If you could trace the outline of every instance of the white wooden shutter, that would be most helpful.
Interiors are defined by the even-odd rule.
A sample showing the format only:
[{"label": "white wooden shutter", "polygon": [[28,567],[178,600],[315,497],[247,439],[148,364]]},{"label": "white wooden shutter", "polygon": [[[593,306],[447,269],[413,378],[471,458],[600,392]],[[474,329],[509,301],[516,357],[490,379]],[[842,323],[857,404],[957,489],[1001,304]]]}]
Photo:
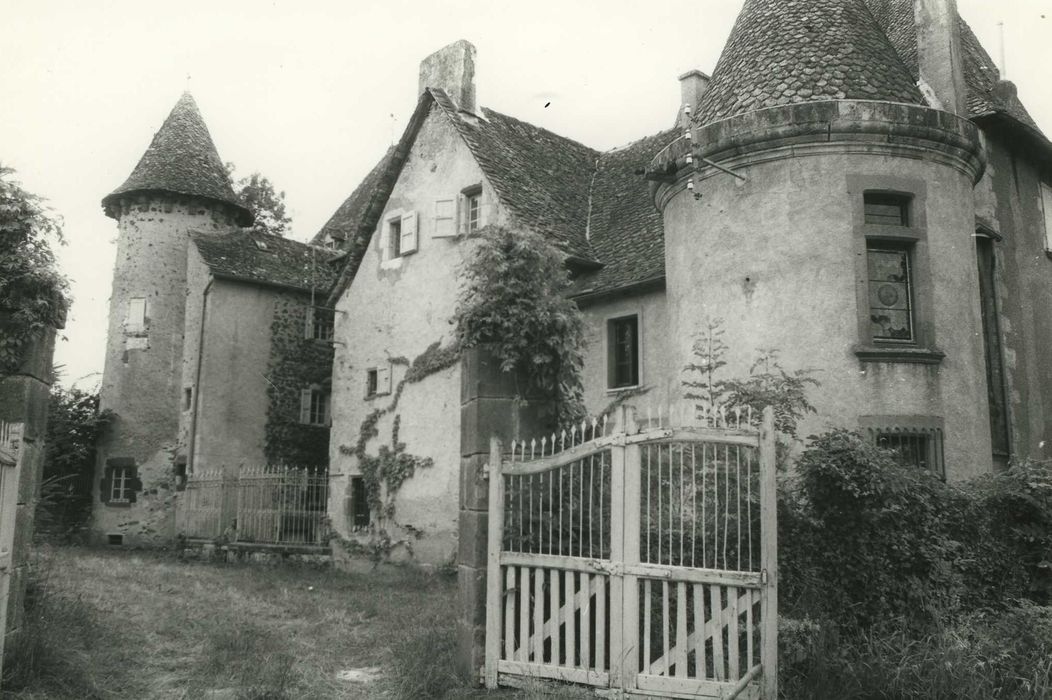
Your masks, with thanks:
[{"label": "white wooden shutter", "polygon": [[377,368],[377,394],[389,394],[391,391],[391,371],[389,367]]},{"label": "white wooden shutter", "polygon": [[417,213],[414,211],[403,215],[401,219],[401,254],[404,255],[418,251]]},{"label": "white wooden shutter", "polygon": [[308,388],[301,390],[300,398],[301,402],[300,411],[300,423],[309,424],[310,421],[312,390]]},{"label": "white wooden shutter", "polygon": [[457,197],[451,197],[440,198],[435,201],[435,221],[433,237],[438,238],[444,238],[453,237],[457,235],[456,214],[456,208]]},{"label": "white wooden shutter", "polygon": [[146,317],[147,303],[145,298],[131,298],[128,304],[128,313],[126,321],[126,326],[129,331],[139,331],[145,329]]}]

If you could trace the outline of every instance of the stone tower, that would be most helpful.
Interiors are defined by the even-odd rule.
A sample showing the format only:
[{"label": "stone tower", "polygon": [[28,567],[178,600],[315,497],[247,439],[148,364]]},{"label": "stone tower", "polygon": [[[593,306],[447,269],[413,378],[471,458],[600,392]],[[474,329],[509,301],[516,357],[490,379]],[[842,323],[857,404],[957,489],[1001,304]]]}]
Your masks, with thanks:
[{"label": "stone tower", "polygon": [[[648,173],[655,182],[655,201],[664,218],[670,325],[683,330],[672,350],[675,367],[692,363],[691,332],[702,331],[707,320],[722,319],[730,376],[746,376],[759,349],[777,348],[786,370],[815,368],[822,388],[811,393],[818,412],[801,429],[802,436],[845,423],[916,452],[915,461],[937,469],[945,465],[952,480],[991,470],[991,449],[975,251],[973,187],[984,172],[984,153],[977,127],[960,110],[959,53],[920,51],[920,86],[862,0],[746,0],[726,47],[680,138],[653,161]],[[918,40],[929,46],[955,47],[956,11],[952,0],[918,0]]]},{"label": "stone tower", "polygon": [[237,203],[229,178],[191,94],[183,93],[127,180],[102,200],[105,213],[119,223],[118,245],[109,310],[106,358],[101,393],[101,408],[113,411],[117,417],[99,447],[93,506],[93,535],[97,540],[118,544],[137,544],[171,536],[171,500],[177,475],[176,459],[180,412],[186,399],[181,386],[188,245],[191,231],[219,232],[252,223],[252,213]]}]

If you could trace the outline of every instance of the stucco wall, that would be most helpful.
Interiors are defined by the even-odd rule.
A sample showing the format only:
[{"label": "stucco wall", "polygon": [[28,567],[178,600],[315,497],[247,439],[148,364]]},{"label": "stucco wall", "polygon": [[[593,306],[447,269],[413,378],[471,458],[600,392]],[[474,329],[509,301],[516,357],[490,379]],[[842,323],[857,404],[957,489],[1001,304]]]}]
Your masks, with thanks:
[{"label": "stucco wall", "polygon": [[1052,346],[1052,261],[1045,253],[1045,235],[1039,172],[1030,159],[1000,133],[987,133],[988,168],[975,190],[976,216],[1004,239],[994,245],[997,273],[997,296],[1007,386],[1011,450],[1016,457],[1052,458],[1052,364],[1049,360]]},{"label": "stucco wall", "polygon": [[609,355],[607,321],[612,319],[635,314],[639,317],[640,385],[639,389],[642,396],[637,402],[667,403],[669,399],[680,395],[681,368],[673,365],[669,352],[671,340],[665,291],[655,291],[642,294],[612,298],[586,305],[582,310],[585,322],[586,342],[583,378],[586,410],[592,415],[599,414],[623,393],[608,388],[608,362]]},{"label": "stucco wall", "polygon": [[[973,240],[972,181],[958,169],[929,160],[862,153],[855,147],[838,154],[828,147],[817,155],[795,156],[789,148],[761,163],[741,162],[735,166],[747,182],[725,175],[710,176],[699,184],[700,201],[681,189],[664,208],[670,328],[677,329],[670,354],[674,366],[681,367],[691,358],[691,337],[709,318],[723,318],[728,355],[725,376],[746,376],[759,348],[778,348],[786,370],[816,368],[821,387],[808,393],[818,412],[801,425],[801,436],[836,426],[858,427],[859,415],[922,415],[943,417],[945,424],[945,459],[948,478],[964,478],[992,468],[976,265]],[[860,340],[857,294],[856,258],[859,254],[855,225],[861,191],[853,191],[849,177],[880,178],[891,175],[927,184],[925,211],[930,262],[932,321],[935,345],[947,354],[940,364],[862,363],[853,350]]]},{"label": "stucco wall", "polygon": [[[104,540],[107,535],[123,534],[125,544],[145,544],[171,537],[172,462],[177,446],[179,424],[188,236],[190,230],[224,230],[232,224],[221,210],[196,199],[135,196],[121,201],[118,243],[109,314],[106,356],[100,403],[102,409],[112,409],[118,417],[100,445],[94,490],[93,531],[96,538]],[[110,505],[101,502],[99,486],[108,458],[134,458],[142,488],[134,504]],[[130,298],[148,299],[148,348],[131,349],[124,325]]]},{"label": "stucco wall", "polygon": [[[330,509],[334,527],[343,535],[349,535],[347,503],[349,476],[358,472],[355,457],[345,453],[355,447],[364,418],[375,409],[391,406],[394,397],[388,394],[366,399],[366,370],[376,367],[392,369],[391,388],[397,388],[407,367],[390,363],[394,357],[412,361],[436,341],[448,342],[453,338],[450,322],[455,306],[458,283],[458,269],[470,244],[457,238],[435,238],[435,200],[457,196],[463,189],[481,184],[483,209],[488,223],[506,223],[506,216],[473,157],[444,115],[433,106],[417,137],[354,281],[337,304],[335,357],[333,375],[333,423],[330,453],[331,494]],[[367,454],[376,455],[380,444],[390,444],[394,417],[400,416],[399,440],[405,443],[407,453],[433,458],[434,467],[420,472],[397,493],[395,521],[424,532],[412,545],[417,560],[435,563],[451,561],[456,547],[460,442],[460,369],[454,366],[405,387],[395,410],[385,415],[377,426],[380,435],[368,443]],[[385,264],[381,237],[389,215],[410,211],[418,212],[419,251]],[[385,523],[396,538],[401,536],[399,529]]]}]

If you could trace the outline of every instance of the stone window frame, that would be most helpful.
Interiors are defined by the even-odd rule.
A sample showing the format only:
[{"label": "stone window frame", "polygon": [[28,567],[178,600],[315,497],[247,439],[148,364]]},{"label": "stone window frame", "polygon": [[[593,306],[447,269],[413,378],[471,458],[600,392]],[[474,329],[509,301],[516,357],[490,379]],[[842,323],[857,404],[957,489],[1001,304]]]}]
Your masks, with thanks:
[{"label": "stone window frame", "polygon": [[[884,362],[926,364],[940,364],[946,355],[936,346],[933,288],[927,230],[927,188],[924,180],[894,176],[848,175],[847,180],[847,195],[850,201],[855,269],[858,340],[853,350],[861,362]],[[907,249],[910,254],[912,310],[914,331],[912,340],[892,342],[875,340],[872,336],[870,322],[868,250],[872,243],[883,243]],[[867,193],[889,194],[903,197],[908,200],[907,226],[868,224],[865,220],[865,197]]]},{"label": "stone window frame", "polygon": [[[100,501],[110,507],[129,507],[137,501],[136,495],[142,488],[138,472],[138,466],[133,458],[114,457],[106,460],[103,475],[100,481]],[[114,498],[115,477],[120,473],[120,489],[118,498]]]},{"label": "stone window frame", "polygon": [[[606,393],[611,394],[637,389],[644,385],[644,344],[643,339],[644,317],[642,309],[625,310],[604,316],[603,327],[604,357],[606,357]],[[613,386],[614,378],[614,345],[612,336],[614,323],[629,318],[636,318],[636,384],[621,386]]]}]

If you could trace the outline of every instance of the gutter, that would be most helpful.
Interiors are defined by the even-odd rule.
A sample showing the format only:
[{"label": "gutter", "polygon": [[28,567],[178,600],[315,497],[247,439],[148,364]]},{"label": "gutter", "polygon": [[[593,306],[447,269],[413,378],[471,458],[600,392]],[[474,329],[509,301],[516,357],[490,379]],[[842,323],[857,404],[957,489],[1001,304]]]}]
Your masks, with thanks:
[{"label": "gutter", "polygon": [[202,299],[201,319],[199,331],[197,359],[193,389],[193,400],[187,460],[187,471],[188,475],[193,473],[196,452],[197,422],[201,388],[200,383],[203,360],[203,349],[206,324],[207,304],[209,296],[215,277],[211,276],[203,292]]},{"label": "gutter", "polygon": [[611,297],[622,296],[626,294],[642,293],[663,290],[666,285],[666,279],[664,275],[625,285],[596,291],[589,289],[579,293],[567,295],[580,306],[586,306],[593,303],[597,303]]}]

